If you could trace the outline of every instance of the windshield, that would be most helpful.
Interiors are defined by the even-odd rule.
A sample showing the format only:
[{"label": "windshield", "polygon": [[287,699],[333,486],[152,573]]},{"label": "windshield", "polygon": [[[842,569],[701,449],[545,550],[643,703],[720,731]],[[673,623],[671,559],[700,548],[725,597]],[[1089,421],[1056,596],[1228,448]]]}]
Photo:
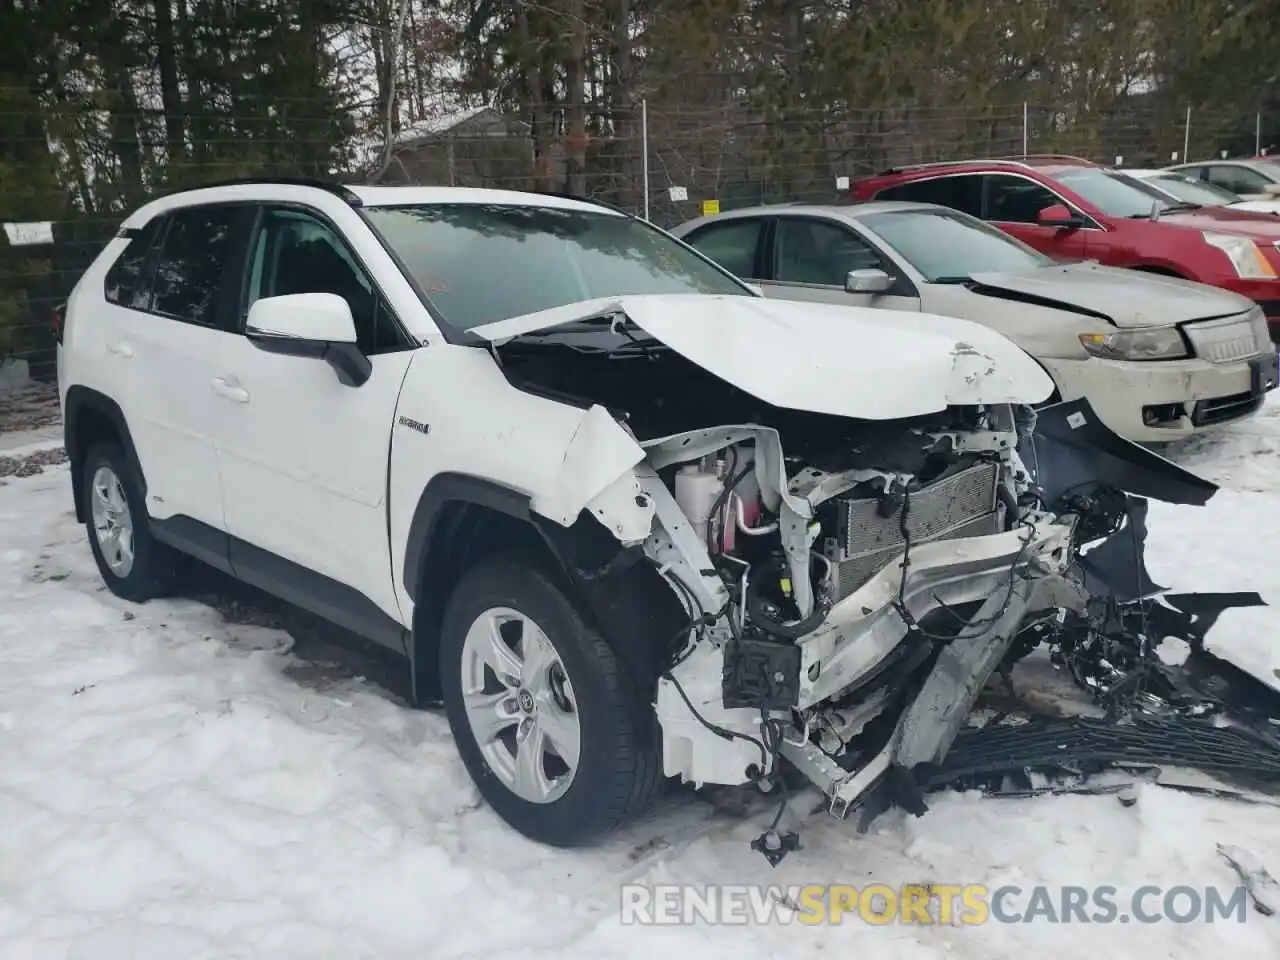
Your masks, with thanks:
[{"label": "windshield", "polygon": [[646,223],[613,213],[518,205],[476,204],[435,204],[414,206],[363,208],[365,217],[404,264],[433,309],[451,326],[462,331],[521,315],[594,298],[651,294],[711,294],[753,296],[750,290],[722,270]]},{"label": "windshield", "polygon": [[1178,201],[1207,206],[1220,206],[1238,202],[1241,198],[1232,192],[1207,182],[1189,178],[1181,174],[1169,173],[1151,177],[1146,182],[1169,194]]},{"label": "windshield", "polygon": [[1105,215],[1123,218],[1136,218],[1149,216],[1154,202],[1158,202],[1163,209],[1171,205],[1170,201],[1153,188],[1133,179],[1095,168],[1078,168],[1055,175],[1054,179],[1064,187],[1074,192]]},{"label": "windshield", "polygon": [[903,257],[929,282],[943,282],[967,279],[973,273],[992,271],[1028,271],[1054,262],[1005,234],[963,213],[940,210],[898,210],[860,216],[857,221],[879,236]]}]

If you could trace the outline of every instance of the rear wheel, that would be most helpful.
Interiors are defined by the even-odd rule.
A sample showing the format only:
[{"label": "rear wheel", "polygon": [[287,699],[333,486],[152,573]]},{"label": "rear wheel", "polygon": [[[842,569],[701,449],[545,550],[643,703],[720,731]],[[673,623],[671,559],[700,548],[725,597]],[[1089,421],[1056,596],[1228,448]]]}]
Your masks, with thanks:
[{"label": "rear wheel", "polygon": [[516,557],[484,562],[466,574],[452,595],[444,619],[440,650],[440,673],[446,713],[462,759],[485,801],[513,828],[533,840],[557,846],[573,846],[591,842],[642,811],[652,800],[662,779],[655,718],[650,706],[631,689],[613,652],[587,622],[550,568]]},{"label": "rear wheel", "polygon": [[152,537],[141,492],[120,447],[110,442],[92,447],[85,458],[80,480],[87,511],[86,525],[92,553],[105,584],[116,596],[135,602],[144,602],[168,592],[173,583],[175,567],[173,552]]}]

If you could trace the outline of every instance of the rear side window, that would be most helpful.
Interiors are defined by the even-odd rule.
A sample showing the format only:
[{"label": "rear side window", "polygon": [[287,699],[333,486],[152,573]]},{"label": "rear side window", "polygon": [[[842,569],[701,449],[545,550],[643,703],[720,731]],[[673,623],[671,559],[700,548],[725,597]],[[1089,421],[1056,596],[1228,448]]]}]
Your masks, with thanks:
[{"label": "rear side window", "polygon": [[982,194],[981,187],[982,177],[974,175],[938,177],[909,182],[887,188],[878,192],[874,199],[889,201],[905,201],[938,204],[978,217],[982,216]]},{"label": "rear side window", "polygon": [[134,236],[129,240],[125,248],[107,272],[104,284],[104,297],[110,303],[129,308],[144,308],[146,278],[145,274],[148,256],[164,221],[164,217],[156,217],[149,222]]},{"label": "rear side window", "polygon": [[224,279],[237,262],[232,256],[231,240],[239,209],[225,206],[203,206],[176,210],[171,215],[154,270],[149,307],[150,311],[181,321],[226,329],[232,329],[230,305],[224,295]]}]

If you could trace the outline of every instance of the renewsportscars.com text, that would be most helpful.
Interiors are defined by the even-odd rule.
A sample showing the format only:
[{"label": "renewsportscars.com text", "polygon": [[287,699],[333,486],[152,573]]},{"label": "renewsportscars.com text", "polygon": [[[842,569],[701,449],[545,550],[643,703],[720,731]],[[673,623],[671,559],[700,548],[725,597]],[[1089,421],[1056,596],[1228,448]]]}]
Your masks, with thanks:
[{"label": "renewsportscars.com text", "polygon": [[975,926],[991,923],[1106,924],[1205,923],[1246,922],[1249,900],[1246,887],[1141,886],[1124,892],[1113,886],[1004,886],[993,888],[975,884],[888,885],[874,884],[860,888],[848,885],[812,885],[792,886],[726,885],[707,886],[663,885],[649,886],[632,884],[621,889],[621,923],[639,925],[706,924],[760,925],[797,923],[812,925],[858,922],[876,925],[948,925]]}]

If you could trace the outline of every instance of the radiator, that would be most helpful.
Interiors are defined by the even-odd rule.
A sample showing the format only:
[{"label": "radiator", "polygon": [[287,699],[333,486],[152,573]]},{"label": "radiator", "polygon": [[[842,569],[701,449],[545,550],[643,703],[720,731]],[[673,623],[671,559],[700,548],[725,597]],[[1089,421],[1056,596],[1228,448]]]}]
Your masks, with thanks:
[{"label": "radiator", "polygon": [[[982,462],[911,493],[906,526],[912,546],[938,540],[989,535],[1000,532],[1003,520],[998,507],[997,486],[999,466]],[[842,599],[864,584],[902,552],[905,545],[899,513],[883,518],[878,513],[878,498],[841,497],[833,500],[836,516],[835,527],[823,541],[823,553],[832,564],[836,600]]]}]

